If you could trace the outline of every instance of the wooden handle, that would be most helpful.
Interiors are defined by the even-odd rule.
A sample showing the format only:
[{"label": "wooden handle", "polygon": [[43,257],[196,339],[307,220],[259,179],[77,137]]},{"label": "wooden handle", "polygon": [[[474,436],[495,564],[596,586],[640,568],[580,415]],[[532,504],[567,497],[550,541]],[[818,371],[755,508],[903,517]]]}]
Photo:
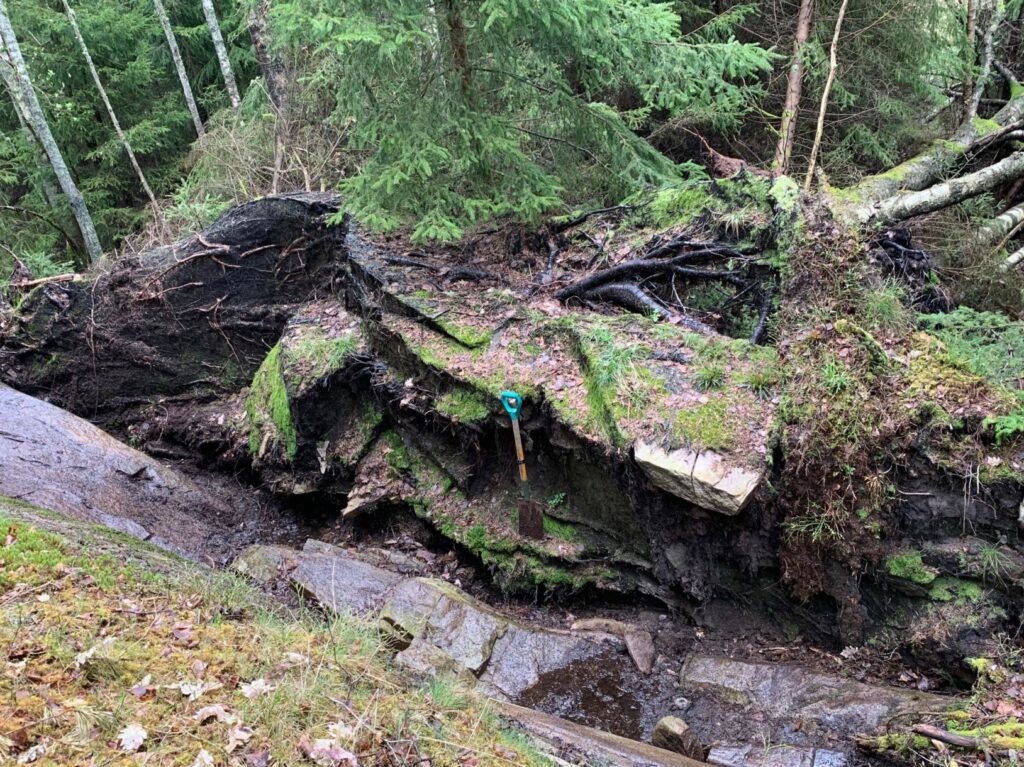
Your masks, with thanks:
[{"label": "wooden handle", "polygon": [[518,464],[519,468],[520,480],[523,484],[525,497],[528,493],[526,488],[527,478],[527,473],[525,455],[520,432],[519,425],[517,421],[512,422]]}]

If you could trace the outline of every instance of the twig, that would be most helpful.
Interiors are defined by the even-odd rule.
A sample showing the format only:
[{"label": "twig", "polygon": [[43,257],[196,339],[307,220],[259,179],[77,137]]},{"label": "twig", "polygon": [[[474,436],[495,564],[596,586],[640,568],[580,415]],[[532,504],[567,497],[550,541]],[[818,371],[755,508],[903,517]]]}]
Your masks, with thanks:
[{"label": "twig", "polygon": [[981,747],[981,742],[978,738],[954,733],[926,724],[916,724],[911,727],[912,732],[947,744],[959,747],[975,749]]},{"label": "twig", "polygon": [[80,275],[76,273],[67,273],[25,281],[9,283],[9,287],[13,288],[26,289],[33,288],[44,284],[70,282],[80,279]]}]

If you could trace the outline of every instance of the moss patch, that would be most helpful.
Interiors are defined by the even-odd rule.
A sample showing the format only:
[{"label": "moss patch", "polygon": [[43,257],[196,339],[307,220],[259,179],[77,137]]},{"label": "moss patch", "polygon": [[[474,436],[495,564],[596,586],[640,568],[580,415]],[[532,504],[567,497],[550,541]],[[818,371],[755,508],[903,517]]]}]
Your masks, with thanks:
[{"label": "moss patch", "polygon": [[903,579],[922,586],[930,584],[938,577],[938,571],[925,565],[922,560],[921,552],[916,550],[893,555],[886,559],[885,567],[887,572],[893,577]]},{"label": "moss patch", "polygon": [[271,439],[281,443],[289,460],[294,460],[297,450],[297,436],[290,409],[289,396],[282,369],[282,347],[279,342],[269,353],[255,375],[245,403],[245,407],[249,431],[249,449],[254,456],[264,452]]},{"label": "moss patch", "polygon": [[467,423],[482,421],[490,415],[490,409],[486,400],[478,392],[462,389],[453,389],[440,396],[435,403],[435,407],[438,412],[456,421]]}]

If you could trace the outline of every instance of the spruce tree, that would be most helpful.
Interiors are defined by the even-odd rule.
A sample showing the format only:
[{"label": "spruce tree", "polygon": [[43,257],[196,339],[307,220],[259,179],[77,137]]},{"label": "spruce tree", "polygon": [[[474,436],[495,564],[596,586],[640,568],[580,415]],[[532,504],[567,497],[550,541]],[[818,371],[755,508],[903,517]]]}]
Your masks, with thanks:
[{"label": "spruce tree", "polygon": [[285,46],[307,52],[312,41],[319,67],[305,83],[330,88],[336,105],[329,119],[346,133],[355,173],[342,184],[351,211],[371,226],[386,229],[412,221],[415,239],[456,239],[467,225],[505,215],[528,220],[573,206],[614,202],[641,188],[677,177],[678,169],[640,136],[655,116],[703,120],[722,128],[734,127],[760,92],[759,77],[770,67],[771,55],[757,45],[738,43],[720,24],[681,38],[680,20],[670,4],[640,0],[504,0],[424,2],[420,0],[287,0],[271,8],[273,29]]}]

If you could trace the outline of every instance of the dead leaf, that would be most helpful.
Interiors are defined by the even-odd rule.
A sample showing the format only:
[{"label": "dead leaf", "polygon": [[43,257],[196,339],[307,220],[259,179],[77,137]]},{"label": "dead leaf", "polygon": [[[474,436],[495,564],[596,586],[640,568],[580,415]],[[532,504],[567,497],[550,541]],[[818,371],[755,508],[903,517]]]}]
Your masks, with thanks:
[{"label": "dead leaf", "polygon": [[214,767],[215,762],[211,754],[204,749],[201,749],[197,755],[192,767]]},{"label": "dead leaf", "polygon": [[183,681],[170,686],[180,690],[181,694],[187,696],[191,701],[195,701],[205,693],[223,687],[219,682],[209,682],[197,681],[193,682]]},{"label": "dead leaf", "polygon": [[138,751],[142,746],[148,735],[147,731],[139,724],[134,722],[127,725],[119,734],[117,739],[121,750],[131,753]]},{"label": "dead leaf", "polygon": [[269,684],[262,678],[258,678],[249,683],[243,683],[240,687],[241,694],[248,699],[253,699],[272,691],[277,687]]},{"label": "dead leaf", "polygon": [[202,679],[208,667],[208,664],[201,660],[197,659],[190,665],[194,676],[198,679]]},{"label": "dead leaf", "polygon": [[238,718],[226,709],[223,705],[217,704],[213,704],[202,708],[194,714],[194,718],[202,725],[209,720],[214,718],[219,722],[227,724],[234,724],[238,722]]},{"label": "dead leaf", "polygon": [[358,767],[358,761],[355,755],[338,745],[334,739],[317,739],[311,743],[304,735],[297,745],[304,755],[320,767]]},{"label": "dead leaf", "polygon": [[246,725],[241,724],[232,728],[228,734],[229,739],[225,750],[229,753],[233,752],[239,746],[247,742],[253,736],[253,729]]},{"label": "dead leaf", "polygon": [[269,767],[270,757],[270,753],[269,749],[263,749],[263,750],[251,753],[245,756],[245,761],[249,767]]},{"label": "dead leaf", "polygon": [[109,648],[114,642],[115,638],[111,636],[104,639],[100,642],[94,645],[87,650],[77,654],[75,657],[75,666],[79,668],[83,666],[101,649]]},{"label": "dead leaf", "polygon": [[151,683],[151,675],[147,675],[141,681],[130,689],[130,693],[137,698],[144,701],[155,697],[155,688]]}]

